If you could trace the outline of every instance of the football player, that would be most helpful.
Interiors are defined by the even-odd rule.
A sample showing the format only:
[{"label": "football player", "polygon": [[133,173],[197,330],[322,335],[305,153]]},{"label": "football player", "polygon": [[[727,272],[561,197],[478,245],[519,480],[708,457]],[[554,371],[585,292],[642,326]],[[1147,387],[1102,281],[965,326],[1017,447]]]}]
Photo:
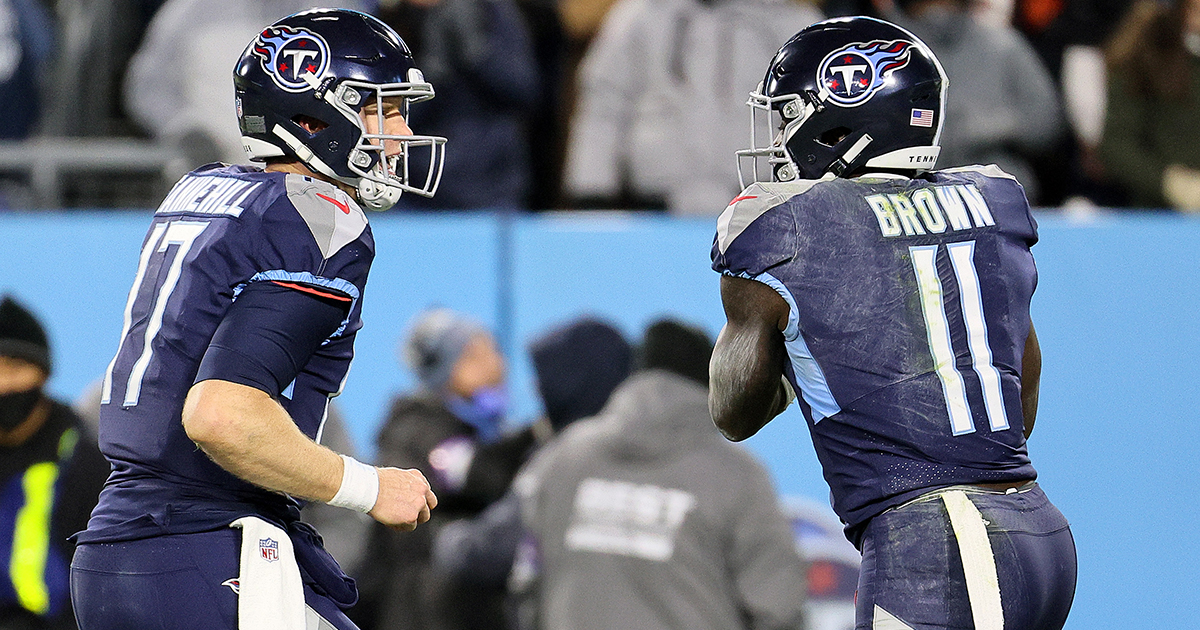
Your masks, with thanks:
[{"label": "football player", "polygon": [[1041,357],[1029,310],[1037,276],[1030,248],[1037,240],[1037,227],[1019,182],[992,165],[934,170],[947,90],[946,76],[930,49],[909,32],[881,20],[855,17],[824,21],[800,31],[779,50],[750,102],[753,129],[753,148],[739,152],[739,172],[755,179],[720,216],[712,252],[727,320],[713,356],[709,406],[717,425],[731,441],[749,438],[796,399],[807,422],[837,512],[862,556],[855,628],[880,630],[953,628],[1042,630],[1061,629],[1073,599],[1077,557],[1068,523],[1037,485],[1025,442],[1035,423]]},{"label": "football player", "polygon": [[404,193],[433,195],[438,183],[445,139],[412,134],[407,105],[435,95],[395,31],[369,15],[347,10],[315,9],[287,17],[264,29],[244,51],[234,71],[237,119],[249,157],[264,167],[211,164],[189,173],[175,185],[153,216],[129,294],[119,346],[104,378],[99,435],[112,471],[86,530],[78,534],[71,579],[77,619],[82,630],[117,628],[354,628],[342,611],[357,600],[355,587],[323,548],[317,533],[297,519],[301,502],[314,500],[360,511],[401,530],[426,522],[437,501],[420,471],[371,467],[319,445],[329,400],[340,392],[350,364],[374,242],[363,207],[386,210]]}]

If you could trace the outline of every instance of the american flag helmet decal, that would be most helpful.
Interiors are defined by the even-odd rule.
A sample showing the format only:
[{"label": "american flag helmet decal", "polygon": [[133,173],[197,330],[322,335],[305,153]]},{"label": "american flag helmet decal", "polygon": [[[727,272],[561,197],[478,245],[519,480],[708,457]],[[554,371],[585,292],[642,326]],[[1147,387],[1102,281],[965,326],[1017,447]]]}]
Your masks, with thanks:
[{"label": "american flag helmet decal", "polygon": [[929,109],[917,109],[915,108],[911,110],[910,126],[932,128],[934,121],[934,111]]}]

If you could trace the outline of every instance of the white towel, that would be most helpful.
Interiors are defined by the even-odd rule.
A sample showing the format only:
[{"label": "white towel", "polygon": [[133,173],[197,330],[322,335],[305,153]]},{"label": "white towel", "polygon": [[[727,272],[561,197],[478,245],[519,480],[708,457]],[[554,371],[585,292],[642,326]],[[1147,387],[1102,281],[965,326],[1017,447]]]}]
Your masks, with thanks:
[{"label": "white towel", "polygon": [[234,522],[229,526],[242,529],[242,540],[239,577],[238,630],[306,630],[306,607],[304,599],[303,586],[290,539],[284,530],[255,516],[246,516]]}]

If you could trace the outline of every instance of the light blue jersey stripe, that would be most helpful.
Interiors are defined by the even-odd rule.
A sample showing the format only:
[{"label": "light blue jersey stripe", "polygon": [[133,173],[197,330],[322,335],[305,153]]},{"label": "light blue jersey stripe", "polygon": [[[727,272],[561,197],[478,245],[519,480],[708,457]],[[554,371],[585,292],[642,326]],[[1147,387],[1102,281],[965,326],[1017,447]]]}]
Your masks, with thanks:
[{"label": "light blue jersey stripe", "polygon": [[271,270],[257,273],[246,283],[235,288],[234,295],[234,300],[248,284],[260,281],[273,281],[296,282],[335,289],[352,297],[351,309],[336,331],[327,339],[325,343],[341,335],[349,323],[350,313],[360,297],[360,293],[357,287],[350,282],[339,278],[328,278],[314,275],[308,272],[294,272],[282,270]]},{"label": "light blue jersey stripe", "polygon": [[800,391],[800,395],[811,408],[814,423],[840,412],[841,409],[829,388],[825,375],[808,347],[799,327],[798,310],[794,298],[781,281],[767,273],[754,276],[747,274],[726,274],[759,281],[775,290],[788,303],[789,311],[787,326],[783,332],[787,352],[793,368]]}]

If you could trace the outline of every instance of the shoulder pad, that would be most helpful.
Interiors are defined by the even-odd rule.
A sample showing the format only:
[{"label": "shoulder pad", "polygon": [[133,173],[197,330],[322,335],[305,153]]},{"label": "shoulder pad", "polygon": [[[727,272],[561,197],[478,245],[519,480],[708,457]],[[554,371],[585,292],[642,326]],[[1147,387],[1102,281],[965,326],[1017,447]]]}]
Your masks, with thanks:
[{"label": "shoulder pad", "polygon": [[807,191],[814,186],[824,180],[802,180],[790,182],[755,183],[748,187],[726,207],[718,219],[717,224],[717,245],[721,254],[725,253],[729,245],[750,225],[762,215],[792,198]]},{"label": "shoulder pad", "polygon": [[285,180],[288,199],[308,226],[324,258],[328,258],[361,235],[367,226],[366,215],[354,200],[342,190],[333,184],[294,174],[288,174]]},{"label": "shoulder pad", "polygon": [[1006,178],[1017,182],[1016,177],[1004,171],[995,164],[989,164],[987,165],[973,165],[943,169],[939,172],[948,173],[961,173],[970,172],[977,173],[984,176],[998,178]]}]

